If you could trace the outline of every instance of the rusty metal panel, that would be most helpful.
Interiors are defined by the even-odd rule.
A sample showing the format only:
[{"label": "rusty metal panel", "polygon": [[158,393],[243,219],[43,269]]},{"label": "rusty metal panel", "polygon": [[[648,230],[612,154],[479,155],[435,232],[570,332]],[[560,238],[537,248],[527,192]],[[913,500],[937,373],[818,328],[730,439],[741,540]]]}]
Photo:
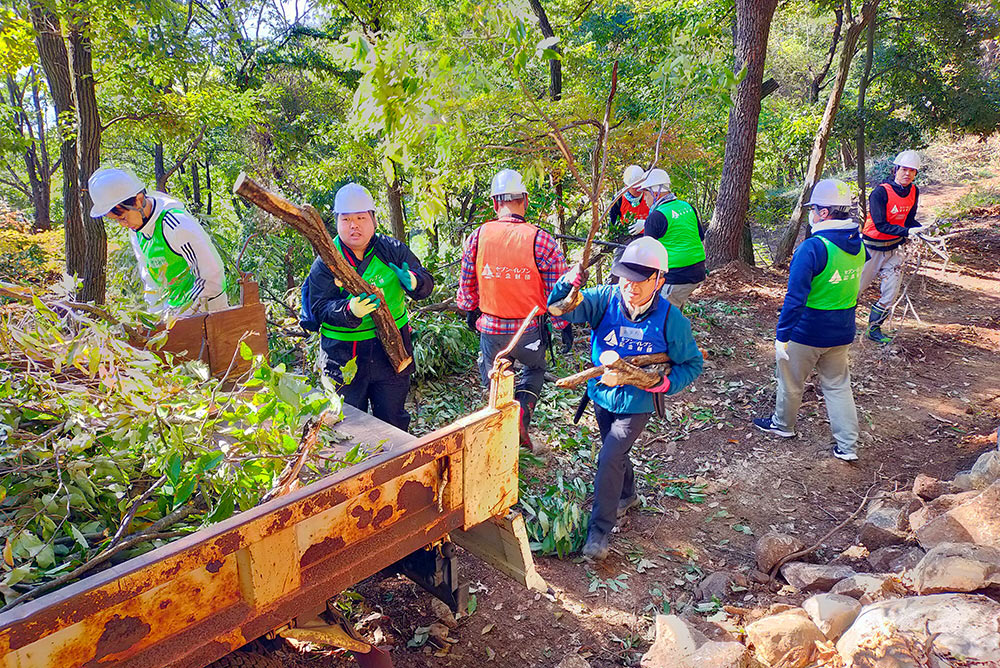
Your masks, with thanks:
[{"label": "rusty metal panel", "polygon": [[503,515],[518,499],[518,429],[519,407],[518,403],[509,403],[484,420],[468,425],[465,430],[465,446],[463,456],[463,488],[465,515],[463,528],[468,529],[495,515]]},{"label": "rusty metal panel", "polygon": [[211,568],[202,566],[178,576],[120,604],[94,611],[78,622],[60,629],[38,641],[8,653],[4,658],[4,668],[40,668],[44,666],[64,667],[85,665],[89,667],[118,665],[122,661],[184,628],[195,625],[240,601],[236,562],[232,555]]},{"label": "rusty metal panel", "polygon": [[236,556],[243,599],[255,610],[265,609],[277,600],[300,586],[299,557],[295,526],[290,526],[283,530],[250,543],[247,547],[236,552]]}]

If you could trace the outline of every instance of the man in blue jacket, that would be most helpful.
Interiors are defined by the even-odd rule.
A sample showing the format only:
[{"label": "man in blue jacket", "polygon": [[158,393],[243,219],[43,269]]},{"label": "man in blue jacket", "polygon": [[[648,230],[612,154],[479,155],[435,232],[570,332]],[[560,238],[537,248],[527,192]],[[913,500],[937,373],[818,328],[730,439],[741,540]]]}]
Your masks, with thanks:
[{"label": "man in blue jacket", "polygon": [[[377,336],[372,314],[381,303],[375,294],[353,295],[342,287],[323,261],[317,257],[302,288],[302,310],[300,321],[304,329],[320,332],[327,374],[343,383],[342,367],[356,358],[356,373],[340,390],[345,402],[367,412],[370,406],[374,416],[406,432],[411,418],[405,407],[414,363],[397,373]],[[369,191],[358,183],[348,183],[336,192],[334,206],[337,222],[336,248],[367,282],[380,288],[399,329],[406,352],[411,355],[413,350],[409,322],[404,296],[419,300],[428,297],[434,286],[433,278],[407,246],[400,241],[376,232],[375,203]]]},{"label": "man in blue jacket", "polygon": [[[589,380],[587,391],[595,406],[595,413],[602,439],[595,482],[594,500],[583,555],[596,560],[604,559],[608,553],[608,539],[617,519],[637,504],[633,467],[628,453],[654,410],[654,393],[675,394],[694,380],[702,371],[703,358],[692,336],[690,323],[681,311],[660,295],[668,265],[667,252],[660,242],[650,237],[642,237],[629,244],[611,272],[621,279],[617,285],[605,285],[583,290],[581,304],[562,317],[571,323],[588,323],[592,329],[592,363],[600,366],[602,353],[612,351],[622,357],[639,354],[668,353],[672,366],[655,386],[643,388],[625,384],[618,371],[606,370],[599,380]],[[579,287],[584,279],[578,264],[559,280],[548,299],[550,305],[566,297],[574,285]]]},{"label": "man in blue jacket", "polygon": [[753,424],[760,429],[785,438],[794,437],[796,419],[806,380],[813,370],[817,369],[835,442],[833,456],[846,461],[857,460],[858,420],[850,382],[849,347],[856,333],[855,316],[859,286],[866,256],[857,224],[850,218],[851,193],[846,183],[832,178],[816,183],[809,202],[811,235],[797,249],[790,264],[787,294],[779,318],[775,339],[777,388],[775,411],[771,417],[754,419]]}]

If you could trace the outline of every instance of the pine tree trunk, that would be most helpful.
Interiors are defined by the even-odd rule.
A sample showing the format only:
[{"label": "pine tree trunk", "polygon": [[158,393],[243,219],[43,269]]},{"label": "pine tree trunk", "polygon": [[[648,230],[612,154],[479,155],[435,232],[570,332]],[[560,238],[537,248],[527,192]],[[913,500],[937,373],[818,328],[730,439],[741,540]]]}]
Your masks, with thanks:
[{"label": "pine tree trunk", "polygon": [[36,44],[42,66],[46,74],[49,90],[55,106],[61,135],[60,156],[63,175],[63,197],[66,270],[68,274],[83,277],[85,269],[86,239],[83,224],[79,183],[76,138],[76,116],[70,60],[59,18],[40,3],[34,1],[31,6],[31,20],[36,33]]},{"label": "pine tree trunk", "polygon": [[100,166],[101,121],[97,104],[92,62],[91,43],[87,34],[91,28],[85,15],[74,17],[69,36],[71,46],[78,117],[78,141],[79,171],[78,176],[82,223],[86,242],[83,261],[83,287],[79,299],[83,301],[92,301],[99,304],[104,303],[106,290],[107,242],[103,219],[89,217],[91,199],[85,189],[90,177]]},{"label": "pine tree trunk", "polygon": [[737,86],[730,111],[724,161],[717,202],[706,238],[706,248],[709,267],[717,267],[742,257],[744,246],[744,228],[746,224],[756,144],[757,127],[761,106],[761,93],[768,35],[777,0],[737,0],[734,39],[735,70],[739,71],[745,65],[747,69],[746,76]]},{"label": "pine tree trunk", "polygon": [[787,227],[779,243],[775,256],[775,264],[782,264],[788,261],[796,244],[803,221],[808,210],[805,204],[808,199],[813,187],[822,173],[828,144],[860,34],[872,17],[880,0],[869,0],[864,4],[860,17],[851,17],[844,35],[843,46],[836,76],[825,110],[815,137],[805,178],[805,182]]}]

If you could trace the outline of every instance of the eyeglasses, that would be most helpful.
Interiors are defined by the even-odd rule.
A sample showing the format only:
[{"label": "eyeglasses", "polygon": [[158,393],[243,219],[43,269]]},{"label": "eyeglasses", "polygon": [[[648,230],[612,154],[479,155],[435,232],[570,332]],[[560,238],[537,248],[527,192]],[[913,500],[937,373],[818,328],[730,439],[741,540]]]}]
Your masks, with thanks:
[{"label": "eyeglasses", "polygon": [[[127,201],[116,205],[108,212],[116,217],[122,217],[128,211],[136,211],[139,209],[134,206],[129,204],[127,199]],[[135,200],[131,199],[132,203],[134,204]]]}]

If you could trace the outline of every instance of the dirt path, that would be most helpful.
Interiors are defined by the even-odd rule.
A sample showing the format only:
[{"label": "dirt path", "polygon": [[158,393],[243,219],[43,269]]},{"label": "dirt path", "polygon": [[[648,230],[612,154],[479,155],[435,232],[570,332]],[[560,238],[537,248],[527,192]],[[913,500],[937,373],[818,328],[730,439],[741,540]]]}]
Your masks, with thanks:
[{"label": "dirt path", "polygon": [[[377,612],[361,630],[380,633],[383,642],[392,645],[395,666],[556,666],[567,654],[580,654],[594,666],[635,665],[650,641],[651,616],[665,610],[691,612],[710,635],[724,637],[726,622],[712,603],[696,608],[693,590],[704,577],[719,570],[735,574],[741,586],[727,588],[720,603],[750,608],[803,599],[778,585],[753,582],[755,539],[772,529],[799,535],[808,545],[849,516],[870,484],[908,488],[918,471],[945,478],[971,465],[979,453],[994,446],[1000,411],[1000,210],[954,223],[950,265],[927,261],[909,289],[921,321],[910,318],[892,324],[899,332],[888,348],[860,340],[852,349],[852,371],[862,427],[861,460],[853,465],[832,458],[825,409],[815,387],[807,388],[796,439],[778,440],[749,428],[751,417],[767,415],[774,405],[772,334],[785,289],[785,275],[774,270],[717,271],[697,294],[691,318],[708,364],[692,391],[679,394],[670,405],[673,421],[655,425],[633,452],[645,507],[630,516],[612,542],[612,556],[597,567],[571,559],[537,558],[538,568],[553,590],[549,596],[528,593],[466,554],[462,566],[476,596],[476,610],[449,633],[455,644],[407,649],[416,628],[434,623],[429,596],[402,578],[371,579],[359,586],[364,610]],[[865,563],[841,553],[856,543],[857,529],[849,525],[819,550],[820,559],[839,559],[864,571]],[[671,479],[687,476],[705,484],[703,503],[688,503],[664,494]],[[965,192],[965,187],[928,188],[922,199],[926,209],[945,210]],[[351,665],[327,652],[313,652],[296,660],[314,666]],[[860,328],[875,290],[863,296],[858,319]],[[546,464],[559,464],[551,454]]]}]

